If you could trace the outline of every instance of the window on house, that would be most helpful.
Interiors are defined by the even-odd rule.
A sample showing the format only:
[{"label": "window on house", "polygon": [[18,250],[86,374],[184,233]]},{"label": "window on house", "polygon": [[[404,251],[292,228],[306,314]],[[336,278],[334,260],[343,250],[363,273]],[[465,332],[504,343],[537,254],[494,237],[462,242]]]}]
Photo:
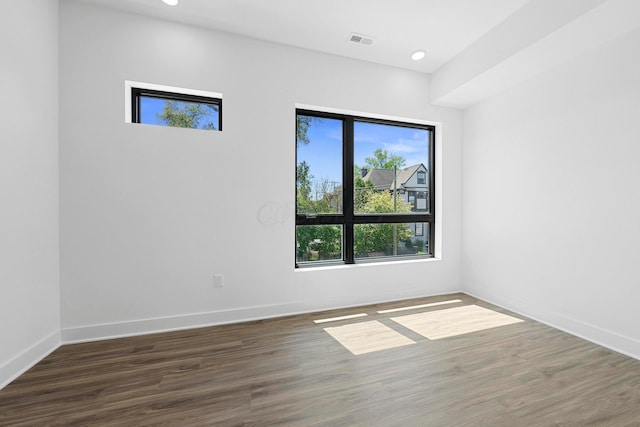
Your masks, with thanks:
[{"label": "window on house", "polygon": [[222,99],[220,98],[159,90],[137,87],[131,87],[131,122],[136,123],[220,131],[222,130]]},{"label": "window on house", "polygon": [[408,202],[413,212],[422,211],[427,211],[428,204],[426,198],[427,191],[409,191],[408,196]]},{"label": "window on house", "polygon": [[434,208],[433,203],[435,126],[392,121],[298,109],[296,115],[296,267],[341,263],[351,264],[371,260],[392,260],[408,257],[429,257],[433,255]]}]

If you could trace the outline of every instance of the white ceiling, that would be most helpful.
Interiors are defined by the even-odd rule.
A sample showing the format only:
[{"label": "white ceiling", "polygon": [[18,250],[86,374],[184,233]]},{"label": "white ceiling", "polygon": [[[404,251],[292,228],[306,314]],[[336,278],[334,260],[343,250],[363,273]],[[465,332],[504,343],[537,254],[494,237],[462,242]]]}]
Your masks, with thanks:
[{"label": "white ceiling", "polygon": [[[529,0],[271,0],[181,0],[177,7],[166,6],[161,0],[82,0],[87,3],[97,4],[126,11],[243,35],[255,38],[422,72],[432,73],[526,4]],[[372,46],[360,45],[347,41],[352,31],[374,38]],[[426,51],[426,58],[417,62],[410,59],[410,54],[419,48]]]},{"label": "white ceiling", "polygon": [[[558,65],[576,56],[640,26],[640,0],[228,0],[181,0],[177,7],[166,6],[161,0],[77,0],[134,13],[242,35],[254,38],[407,69],[430,74],[430,102],[436,105],[459,108],[465,108]],[[347,41],[352,31],[374,38],[371,47]],[[410,54],[419,49],[426,50],[426,57],[420,61],[411,61]]]}]

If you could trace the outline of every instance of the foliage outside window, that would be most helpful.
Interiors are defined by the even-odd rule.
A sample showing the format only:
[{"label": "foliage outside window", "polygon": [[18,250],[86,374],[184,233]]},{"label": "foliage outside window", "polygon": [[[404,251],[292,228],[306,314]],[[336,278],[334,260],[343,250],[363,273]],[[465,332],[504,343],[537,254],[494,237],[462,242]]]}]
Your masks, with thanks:
[{"label": "foliage outside window", "polygon": [[389,260],[401,257],[428,257],[433,255],[433,233],[434,215],[433,202],[434,126],[404,123],[297,109],[296,158],[296,267],[343,262],[347,264],[369,260]]},{"label": "foliage outside window", "polygon": [[131,99],[132,105],[132,123],[151,124],[165,126],[222,131],[222,100],[218,98],[192,95],[133,87]]}]

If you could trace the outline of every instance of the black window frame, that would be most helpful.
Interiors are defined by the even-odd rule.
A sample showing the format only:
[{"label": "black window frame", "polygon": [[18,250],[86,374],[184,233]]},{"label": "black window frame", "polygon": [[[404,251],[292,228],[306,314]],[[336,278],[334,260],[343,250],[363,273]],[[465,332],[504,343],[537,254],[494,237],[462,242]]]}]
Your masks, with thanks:
[{"label": "black window frame", "polygon": [[[435,208],[435,146],[436,126],[424,124],[366,117],[360,116],[325,112],[301,108],[296,108],[296,117],[303,116],[342,120],[342,179],[342,203],[343,209],[342,213],[326,214],[298,214],[297,203],[297,184],[296,186],[295,227],[309,225],[342,225],[342,260],[311,261],[299,263],[294,251],[295,267],[314,267],[328,265],[356,264],[354,245],[354,226],[358,224],[388,224],[425,223],[428,228],[428,253],[416,255],[393,256],[362,258],[357,259],[358,263],[377,262],[391,262],[405,259],[426,258],[433,258],[435,245],[435,223],[436,219]],[[425,130],[429,131],[427,172],[426,176],[429,194],[429,207],[428,212],[365,214],[355,214],[354,209],[354,122],[362,122]],[[298,155],[296,147],[295,165],[298,165]]]},{"label": "black window frame", "polygon": [[[416,176],[417,184],[420,185],[426,184],[426,175],[425,171],[419,170],[421,171],[418,171]],[[420,182],[423,181],[425,182]]]},{"label": "black window frame", "polygon": [[207,130],[222,131],[222,98],[210,97],[205,96],[188,94],[137,87],[131,87],[131,119],[132,123],[141,123],[141,106],[140,97],[148,97],[166,100],[169,101],[177,101],[216,105],[218,106],[218,129],[209,129]]}]

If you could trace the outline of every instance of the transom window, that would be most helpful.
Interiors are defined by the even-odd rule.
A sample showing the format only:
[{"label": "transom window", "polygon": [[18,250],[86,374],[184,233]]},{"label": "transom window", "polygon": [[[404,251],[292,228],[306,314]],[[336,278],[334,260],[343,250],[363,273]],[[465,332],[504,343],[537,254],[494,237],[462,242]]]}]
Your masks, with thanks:
[{"label": "transom window", "polygon": [[350,264],[362,262],[433,256],[434,216],[434,152],[435,130],[433,126],[298,109],[296,115],[296,267],[341,263]]},{"label": "transom window", "polygon": [[151,88],[140,85],[141,87],[132,86],[130,95],[131,109],[131,122],[136,123],[218,131],[222,131],[222,98]]}]

